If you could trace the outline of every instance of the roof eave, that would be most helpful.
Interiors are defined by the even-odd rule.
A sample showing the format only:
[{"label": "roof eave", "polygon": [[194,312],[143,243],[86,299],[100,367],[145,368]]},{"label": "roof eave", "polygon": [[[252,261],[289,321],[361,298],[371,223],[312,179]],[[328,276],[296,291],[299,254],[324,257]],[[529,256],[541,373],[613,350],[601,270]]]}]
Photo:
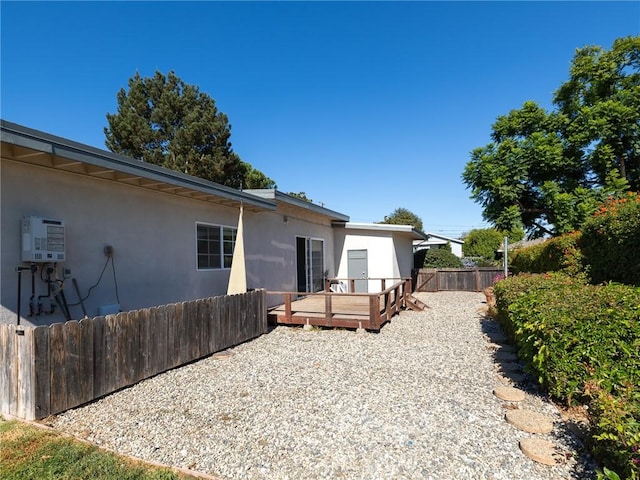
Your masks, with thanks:
[{"label": "roof eave", "polygon": [[382,224],[378,223],[370,223],[349,222],[345,223],[337,223],[333,226],[356,230],[382,231],[392,233],[398,233],[410,235],[414,240],[426,240],[426,235],[422,232],[409,225]]},{"label": "roof eave", "polygon": [[349,222],[349,216],[324,207],[295,197],[291,195],[286,194],[275,189],[250,189],[245,191],[261,198],[270,199],[300,208],[305,209],[328,218],[332,221],[337,222]]},{"label": "roof eave", "polygon": [[148,163],[86,145],[39,131],[0,119],[0,140],[6,143],[65,158],[96,167],[115,170],[122,173],[137,175],[144,178],[211,195],[222,199],[240,202],[256,207],[275,211],[276,206],[275,202],[206,180],[195,177]]}]

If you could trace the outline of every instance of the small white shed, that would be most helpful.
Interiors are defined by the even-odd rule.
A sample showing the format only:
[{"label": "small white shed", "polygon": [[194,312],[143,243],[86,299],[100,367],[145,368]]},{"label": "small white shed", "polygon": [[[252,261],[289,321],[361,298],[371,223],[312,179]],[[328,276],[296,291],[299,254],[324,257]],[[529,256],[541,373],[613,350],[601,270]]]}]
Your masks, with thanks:
[{"label": "small white shed", "polygon": [[399,225],[368,223],[334,223],[334,239],[337,270],[336,275],[338,279],[358,278],[363,280],[355,282],[355,290],[361,292],[375,292],[381,290],[381,279],[385,279],[387,288],[402,278],[410,278],[413,265],[413,240],[426,240],[426,236],[409,225]]}]

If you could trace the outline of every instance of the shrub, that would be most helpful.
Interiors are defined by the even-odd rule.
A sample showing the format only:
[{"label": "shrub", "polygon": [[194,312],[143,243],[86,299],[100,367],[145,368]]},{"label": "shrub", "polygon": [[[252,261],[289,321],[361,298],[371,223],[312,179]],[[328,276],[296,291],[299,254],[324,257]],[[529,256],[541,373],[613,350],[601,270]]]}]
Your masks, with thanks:
[{"label": "shrub", "polygon": [[624,197],[609,201],[600,207],[598,211],[584,223],[580,245],[589,266],[589,273],[594,284],[609,281],[615,281],[635,285],[640,285],[640,223],[640,194],[629,192]]},{"label": "shrub", "polygon": [[487,259],[494,259],[497,250],[500,246],[504,237],[504,233],[492,228],[488,228],[486,229],[474,229],[464,236],[464,243],[462,246],[463,252],[465,256],[480,257]]},{"label": "shrub", "polygon": [[591,416],[594,420],[591,429],[591,449],[597,458],[606,459],[605,464],[617,469],[626,478],[634,480],[640,478],[640,392],[636,386],[630,385],[623,391],[614,396],[602,389],[594,382],[590,389],[591,398],[590,407]]},{"label": "shrub", "polygon": [[637,478],[640,473],[640,457],[637,452],[640,443],[640,370],[640,288],[616,284],[595,286],[586,284],[585,280],[558,273],[539,275],[518,275],[497,283],[494,288],[498,318],[506,332],[519,346],[519,354],[527,369],[550,395],[570,404],[576,401],[589,403],[593,424],[592,439],[593,451],[604,465],[624,474],[629,478]]},{"label": "shrub", "polygon": [[423,266],[426,268],[462,268],[463,265],[461,259],[449,251],[442,249],[429,249],[424,258]]},{"label": "shrub", "polygon": [[515,273],[527,272],[532,273],[540,273],[561,271],[572,275],[576,275],[584,271],[584,261],[582,253],[579,247],[579,243],[581,236],[580,232],[575,232],[563,235],[532,246],[520,249],[511,254],[510,265],[511,269]]}]

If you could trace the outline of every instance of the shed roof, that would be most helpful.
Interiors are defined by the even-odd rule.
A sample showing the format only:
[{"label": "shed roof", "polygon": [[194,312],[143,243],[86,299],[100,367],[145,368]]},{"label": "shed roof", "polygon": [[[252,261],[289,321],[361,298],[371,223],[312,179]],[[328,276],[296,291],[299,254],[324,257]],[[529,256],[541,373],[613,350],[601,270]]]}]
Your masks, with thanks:
[{"label": "shed roof", "polygon": [[426,240],[426,235],[422,232],[409,225],[382,224],[378,223],[366,223],[348,222],[343,224],[334,224],[335,227],[343,227],[347,229],[358,230],[381,231],[393,233],[399,233],[411,236],[415,240]]},{"label": "shed roof", "polygon": [[248,210],[276,210],[276,203],[268,199],[175,171],[49,134],[0,119],[1,157],[6,159],[38,166],[122,183],[174,195],[230,206],[239,206],[242,202]]}]

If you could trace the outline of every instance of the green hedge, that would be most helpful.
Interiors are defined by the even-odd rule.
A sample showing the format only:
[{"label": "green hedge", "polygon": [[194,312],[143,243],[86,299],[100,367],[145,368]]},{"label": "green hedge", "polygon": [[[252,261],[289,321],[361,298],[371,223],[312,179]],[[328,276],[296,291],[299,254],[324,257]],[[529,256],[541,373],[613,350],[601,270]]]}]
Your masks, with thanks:
[{"label": "green hedge", "polygon": [[584,270],[584,262],[583,255],[578,245],[581,237],[580,231],[563,235],[532,246],[517,250],[510,255],[510,268],[515,273],[529,272],[530,273],[541,273],[559,271],[574,275],[578,274]]},{"label": "green hedge", "polygon": [[640,288],[616,284],[600,286],[588,285],[581,279],[558,273],[538,275],[518,275],[495,284],[496,307],[499,320],[505,331],[518,346],[519,354],[527,369],[551,396],[567,403],[583,402],[589,405],[592,416],[592,449],[603,465],[631,478],[640,478],[640,395],[638,387],[640,383]]},{"label": "green hedge", "polygon": [[445,249],[432,249],[434,248],[428,250],[424,257],[423,263],[423,267],[428,268],[462,268],[463,266],[462,261],[453,253]]},{"label": "green hedge", "polygon": [[607,202],[583,225],[580,246],[589,266],[589,274],[594,284],[609,281],[615,281],[635,285],[640,285],[640,194],[629,192],[625,197]]}]

